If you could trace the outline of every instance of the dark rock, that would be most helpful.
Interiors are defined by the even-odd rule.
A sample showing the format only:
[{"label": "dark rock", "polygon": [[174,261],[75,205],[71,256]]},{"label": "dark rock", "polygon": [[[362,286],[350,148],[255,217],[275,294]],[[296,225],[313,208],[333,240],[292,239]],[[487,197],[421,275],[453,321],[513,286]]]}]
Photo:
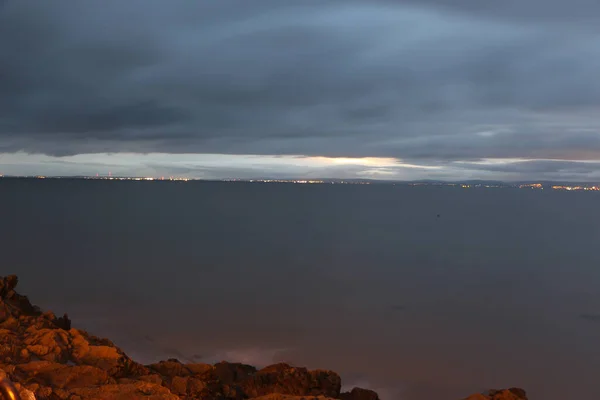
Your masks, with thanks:
[{"label": "dark rock", "polygon": [[523,389],[517,388],[512,388],[504,390],[492,390],[485,394],[476,394],[469,397],[464,400],[528,400],[526,393]]},{"label": "dark rock", "polygon": [[263,396],[252,398],[254,400],[336,400],[331,398],[322,396],[299,396],[280,394],[271,394]]},{"label": "dark rock", "polygon": [[171,378],[177,376],[183,376],[183,377],[192,375],[192,372],[183,364],[179,361],[175,359],[171,359],[159,362],[148,366],[151,370],[165,377]]},{"label": "dark rock", "polygon": [[380,400],[378,395],[375,391],[359,388],[354,388],[349,392],[341,393],[340,398],[342,400]]},{"label": "dark rock", "polygon": [[13,294],[16,287],[18,283],[18,277],[15,275],[10,275],[0,279],[0,299],[4,300],[8,298]]},{"label": "dark rock", "polygon": [[241,384],[242,388],[248,397],[258,397],[273,393],[277,393],[301,396],[320,395],[329,397],[338,398],[340,394],[341,382],[339,375],[334,372],[321,370],[309,371],[305,368],[296,368],[284,363],[269,366],[259,371]]},{"label": "dark rock", "polygon": [[124,358],[121,365],[117,369],[112,375],[116,378],[137,378],[141,379],[144,377],[153,377],[152,380],[148,380],[148,381],[156,383],[157,379],[162,382],[162,380],[160,376],[156,374],[152,374],[152,372],[149,368],[142,365],[128,358]]},{"label": "dark rock", "polygon": [[64,316],[56,319],[56,324],[58,328],[65,330],[67,330],[67,331],[71,329],[71,321],[66,313],[65,312]]},{"label": "dark rock", "polygon": [[40,309],[30,303],[27,297],[19,294],[14,291],[18,283],[18,278],[14,274],[6,277],[0,277],[0,300],[10,308],[16,309],[17,312],[22,315],[37,315],[41,314]]},{"label": "dark rock", "polygon": [[258,370],[254,367],[240,363],[235,363],[221,362],[214,365],[213,373],[215,378],[221,382],[229,385],[234,383],[238,383],[254,375]]},{"label": "dark rock", "polygon": [[515,395],[524,399],[528,398],[527,397],[526,392],[524,389],[518,388],[512,388],[508,389],[508,391]]}]

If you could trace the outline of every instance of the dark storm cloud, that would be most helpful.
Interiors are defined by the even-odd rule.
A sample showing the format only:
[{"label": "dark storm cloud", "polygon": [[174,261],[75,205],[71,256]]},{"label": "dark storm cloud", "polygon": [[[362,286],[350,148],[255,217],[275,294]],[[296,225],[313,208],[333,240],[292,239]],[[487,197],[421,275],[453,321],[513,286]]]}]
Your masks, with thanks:
[{"label": "dark storm cloud", "polygon": [[9,0],[0,9],[0,150],[38,152],[56,155],[116,151],[185,153],[288,154],[339,156],[387,156],[432,164],[495,157],[511,158],[592,159],[600,157],[600,118],[595,115],[600,103],[600,34],[595,24],[600,8],[594,1],[578,0],[568,6],[560,1],[498,2],[424,0],[414,1],[193,2],[173,1],[84,2],[68,1],[37,2]]}]

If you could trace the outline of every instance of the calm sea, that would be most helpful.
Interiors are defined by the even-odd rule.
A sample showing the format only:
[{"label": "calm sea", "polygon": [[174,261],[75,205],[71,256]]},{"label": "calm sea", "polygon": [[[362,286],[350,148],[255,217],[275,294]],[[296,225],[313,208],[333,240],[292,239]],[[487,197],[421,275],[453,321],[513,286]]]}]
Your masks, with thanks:
[{"label": "calm sea", "polygon": [[600,194],[508,189],[471,189],[374,185],[312,185],[179,182],[37,181],[4,180],[0,182],[0,273],[17,273],[21,279],[20,288],[33,302],[58,313],[68,312],[75,325],[110,338],[143,363],[174,356],[187,361],[242,361],[260,366],[279,361],[338,371],[347,385],[363,385],[379,391],[384,400],[458,399],[488,388],[519,386],[526,388],[534,400],[594,399],[600,391]]}]

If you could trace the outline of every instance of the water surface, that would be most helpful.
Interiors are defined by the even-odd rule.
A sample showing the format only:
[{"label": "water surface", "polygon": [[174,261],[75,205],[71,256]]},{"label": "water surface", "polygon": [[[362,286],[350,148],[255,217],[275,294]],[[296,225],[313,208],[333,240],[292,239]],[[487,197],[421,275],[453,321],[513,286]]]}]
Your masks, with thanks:
[{"label": "water surface", "polygon": [[292,185],[187,182],[27,181],[1,180],[0,185],[0,257],[2,274],[15,273],[21,277],[20,287],[36,304],[73,317],[74,325],[111,338],[137,360],[148,362],[168,357],[205,361],[231,360],[263,365],[278,361],[338,371],[346,383],[373,387],[386,399],[427,400],[434,398],[456,399],[492,387],[522,386],[536,399],[594,398],[600,391],[600,250],[600,194],[510,189],[471,189],[374,185]]}]

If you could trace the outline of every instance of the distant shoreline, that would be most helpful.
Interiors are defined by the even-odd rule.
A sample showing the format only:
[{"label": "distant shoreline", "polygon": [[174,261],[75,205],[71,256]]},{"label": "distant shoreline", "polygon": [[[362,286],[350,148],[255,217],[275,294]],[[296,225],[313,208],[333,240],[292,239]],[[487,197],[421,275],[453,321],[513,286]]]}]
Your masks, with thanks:
[{"label": "distant shoreline", "polygon": [[246,179],[231,178],[223,179],[211,179],[180,177],[148,177],[126,176],[45,176],[41,175],[31,176],[12,176],[0,175],[0,180],[60,180],[127,181],[192,182],[217,183],[248,183],[271,184],[320,184],[365,185],[377,185],[410,186],[458,187],[463,189],[474,188],[491,188],[541,190],[547,189],[561,191],[600,191],[600,183],[584,182],[556,182],[552,181],[532,182],[528,181],[512,182],[482,181],[400,181],[357,179],[333,179],[311,178],[285,179],[258,178]]}]

